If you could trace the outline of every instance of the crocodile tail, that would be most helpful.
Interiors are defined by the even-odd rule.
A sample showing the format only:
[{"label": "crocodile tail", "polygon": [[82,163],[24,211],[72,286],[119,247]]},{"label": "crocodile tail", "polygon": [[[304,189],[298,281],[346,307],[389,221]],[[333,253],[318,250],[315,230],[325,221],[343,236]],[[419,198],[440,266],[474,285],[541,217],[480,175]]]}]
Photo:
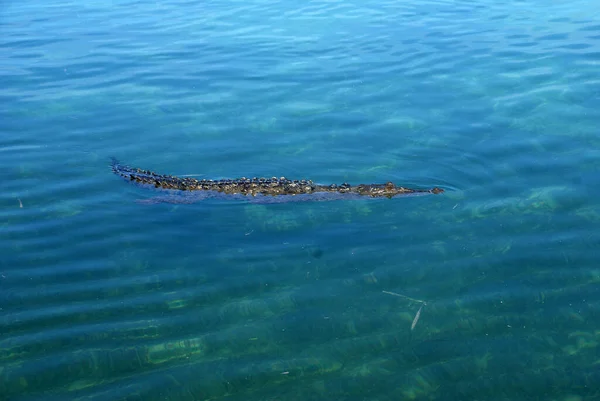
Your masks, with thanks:
[{"label": "crocodile tail", "polygon": [[113,172],[114,173],[124,178],[130,179],[131,175],[134,171],[129,167],[120,163],[120,161],[114,157],[111,157],[111,168]]},{"label": "crocodile tail", "polygon": [[137,176],[141,176],[146,175],[141,170],[132,168],[132,167],[122,164],[119,160],[114,157],[111,157],[111,168],[114,173],[119,176],[126,179],[131,180],[135,179]]}]

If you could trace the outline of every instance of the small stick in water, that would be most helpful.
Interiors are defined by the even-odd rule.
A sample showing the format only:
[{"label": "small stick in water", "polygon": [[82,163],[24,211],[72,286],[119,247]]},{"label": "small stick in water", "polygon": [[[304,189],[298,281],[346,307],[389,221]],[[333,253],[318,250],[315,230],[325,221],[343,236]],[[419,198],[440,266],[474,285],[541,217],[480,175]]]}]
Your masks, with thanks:
[{"label": "small stick in water", "polygon": [[402,297],[409,300],[420,303],[425,303],[425,301],[419,300],[409,297],[405,295],[400,294],[388,291],[381,291],[384,293],[396,296]]},{"label": "small stick in water", "polygon": [[423,308],[426,304],[426,302],[422,300],[418,300],[401,294],[388,291],[381,291],[384,293],[392,295],[401,297],[409,300],[415,302],[421,303],[421,305],[413,320],[411,327],[411,331],[413,331],[420,317]]},{"label": "small stick in water", "polygon": [[424,301],[416,314],[411,326],[411,331],[413,331],[420,317],[422,309],[426,304]]}]

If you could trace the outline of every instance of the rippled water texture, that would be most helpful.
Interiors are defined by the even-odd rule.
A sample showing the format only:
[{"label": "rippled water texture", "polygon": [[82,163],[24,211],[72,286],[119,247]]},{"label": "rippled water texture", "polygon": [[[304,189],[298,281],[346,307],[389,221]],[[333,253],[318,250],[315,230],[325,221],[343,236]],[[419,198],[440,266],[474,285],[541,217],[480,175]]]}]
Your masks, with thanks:
[{"label": "rippled water texture", "polygon": [[[24,0],[0,5],[0,329],[0,400],[20,401],[211,400],[487,400],[591,401],[600,399],[600,150],[600,15],[596,1],[549,2],[439,1],[125,1],[57,2]],[[133,185],[110,172],[112,156],[134,167],[201,179],[272,176],[339,184],[386,183],[423,188],[441,186],[444,194],[394,199],[258,204],[227,198],[178,197],[178,203],[158,203],[172,194]]]}]

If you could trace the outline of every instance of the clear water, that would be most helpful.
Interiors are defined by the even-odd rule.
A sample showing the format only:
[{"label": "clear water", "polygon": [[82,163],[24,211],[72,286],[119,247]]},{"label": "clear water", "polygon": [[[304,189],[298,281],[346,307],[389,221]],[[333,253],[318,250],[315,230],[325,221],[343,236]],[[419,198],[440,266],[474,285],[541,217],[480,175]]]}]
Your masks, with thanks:
[{"label": "clear water", "polygon": [[[549,2],[441,1],[105,1],[79,2],[4,1],[0,11],[0,387],[1,400],[596,400],[600,398],[600,134],[600,10],[596,1]],[[157,196],[155,191],[132,186],[110,172],[111,155],[130,165],[163,173],[208,178],[255,176],[306,178],[323,183],[367,183],[392,181],[405,186],[446,188],[445,194],[410,198],[263,205],[224,200],[187,204],[139,203]]]}]

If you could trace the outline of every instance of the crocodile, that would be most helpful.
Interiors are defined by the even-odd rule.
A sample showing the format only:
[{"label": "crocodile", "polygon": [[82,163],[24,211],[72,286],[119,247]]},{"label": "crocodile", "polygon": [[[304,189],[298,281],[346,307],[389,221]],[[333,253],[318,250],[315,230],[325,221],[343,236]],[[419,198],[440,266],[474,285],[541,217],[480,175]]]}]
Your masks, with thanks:
[{"label": "crocodile", "polygon": [[[306,179],[299,180],[282,177],[260,178],[249,178],[243,177],[235,179],[204,179],[200,180],[188,177],[180,177],[158,173],[128,166],[120,163],[116,158],[112,158],[112,171],[119,176],[140,185],[178,192],[200,192],[205,194],[204,198],[209,197],[220,197],[224,195],[237,198],[256,199],[263,203],[271,203],[300,201],[369,198],[392,198],[396,196],[436,194],[444,193],[443,189],[436,187],[428,189],[417,189],[398,186],[391,182],[380,184],[367,184],[351,185],[347,183],[324,185],[318,184]],[[188,203],[182,199],[175,203]]]}]

